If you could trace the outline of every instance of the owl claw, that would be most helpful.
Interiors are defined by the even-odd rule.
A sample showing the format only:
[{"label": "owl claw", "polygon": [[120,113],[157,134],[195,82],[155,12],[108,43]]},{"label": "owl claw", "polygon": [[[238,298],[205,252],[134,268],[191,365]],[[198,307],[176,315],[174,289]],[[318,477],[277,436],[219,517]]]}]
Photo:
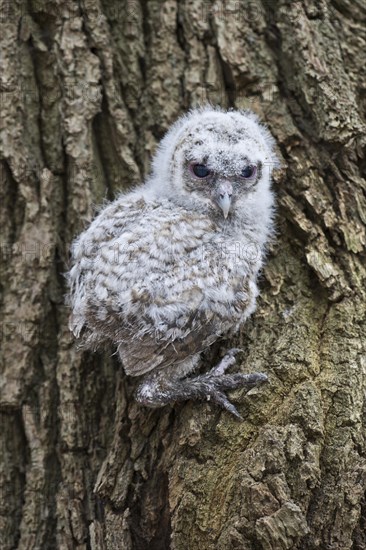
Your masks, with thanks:
[{"label": "owl claw", "polygon": [[207,397],[230,412],[235,416],[240,419],[242,418],[232,403],[227,398],[224,392],[244,386],[249,386],[249,389],[257,385],[268,381],[268,377],[263,373],[257,373],[245,374],[241,373],[229,374],[221,374],[219,375],[215,372],[210,371],[207,375],[202,376],[205,377],[205,385],[207,389]]},{"label": "owl claw", "polygon": [[244,351],[238,348],[233,348],[227,352],[221,361],[205,375],[202,376],[206,378],[206,383],[208,387],[208,398],[227,410],[242,421],[242,418],[233,404],[227,398],[224,391],[232,390],[244,386],[254,386],[268,381],[268,377],[263,373],[254,373],[248,374],[238,373],[226,375],[225,371],[231,366],[236,363],[235,357],[238,353]]},{"label": "owl claw", "polygon": [[261,383],[268,381],[267,376],[263,373],[255,373],[245,374],[241,373],[225,374],[226,370],[235,363],[235,356],[240,350],[236,348],[229,351],[220,362],[220,363],[207,373],[198,376],[194,378],[188,378],[184,379],[175,377],[168,379],[164,376],[165,371],[160,371],[145,378],[137,390],[136,397],[137,401],[146,406],[153,407],[159,407],[171,403],[193,399],[212,401],[228,411],[241,421],[243,419],[235,407],[226,396],[225,392],[245,386],[249,389]]},{"label": "owl claw", "polygon": [[240,420],[243,420],[243,418],[239,413],[236,408],[228,399],[224,393],[220,392],[216,392],[211,396],[212,398],[213,403],[214,402],[232,414],[237,418]]},{"label": "owl claw", "polygon": [[243,351],[242,349],[238,348],[233,348],[228,351],[220,362],[215,367],[211,369],[210,374],[217,376],[224,374],[224,373],[228,368],[236,363],[236,359],[235,356],[239,353]]}]

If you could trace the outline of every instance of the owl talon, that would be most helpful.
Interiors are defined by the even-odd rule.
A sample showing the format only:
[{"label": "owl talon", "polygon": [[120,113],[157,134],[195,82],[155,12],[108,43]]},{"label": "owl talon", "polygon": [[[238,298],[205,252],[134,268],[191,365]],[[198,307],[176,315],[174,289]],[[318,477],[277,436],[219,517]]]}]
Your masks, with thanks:
[{"label": "owl talon", "polygon": [[268,381],[268,377],[263,373],[253,373],[249,374],[237,373],[229,375],[221,374],[217,376],[217,367],[201,378],[205,378],[205,383],[208,388],[207,394],[209,399],[221,406],[230,412],[235,416],[240,419],[242,418],[232,403],[229,401],[224,392],[230,390],[236,389],[243,386],[249,386],[249,389],[257,385]]},{"label": "owl talon", "polygon": [[267,376],[263,373],[257,373],[245,374],[241,373],[216,375],[218,374],[212,371],[194,378],[181,379],[175,378],[168,380],[164,379],[163,375],[163,371],[161,371],[145,378],[145,379],[138,388],[136,394],[136,398],[139,403],[149,407],[160,407],[170,403],[192,399],[213,401],[230,412],[235,416],[240,418],[239,413],[223,392],[245,386],[253,387],[268,380]]},{"label": "owl talon", "polygon": [[243,351],[242,349],[238,348],[232,348],[227,352],[223,358],[216,366],[211,369],[210,374],[217,376],[224,374],[225,372],[228,368],[236,363],[236,358],[235,356],[239,353]]},{"label": "owl talon", "polygon": [[[231,390],[244,386],[254,387],[255,385],[267,382],[268,378],[266,374],[262,373],[252,373],[248,374],[238,373],[232,374],[224,374],[217,377],[216,373],[212,379],[214,387],[224,391]],[[207,376],[211,378],[211,372]]]},{"label": "owl talon", "polygon": [[216,392],[209,397],[211,397],[213,402],[214,402],[232,414],[237,418],[240,420],[243,420],[243,418],[239,413],[234,405],[229,401],[224,393],[220,392]]}]

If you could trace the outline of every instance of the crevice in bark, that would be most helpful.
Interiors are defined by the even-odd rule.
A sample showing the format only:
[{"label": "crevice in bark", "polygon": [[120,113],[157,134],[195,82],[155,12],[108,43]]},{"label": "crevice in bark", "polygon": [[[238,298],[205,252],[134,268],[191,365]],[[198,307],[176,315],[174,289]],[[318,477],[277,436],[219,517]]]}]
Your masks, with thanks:
[{"label": "crevice in bark", "polygon": [[2,243],[3,250],[1,251],[5,258],[11,255],[11,246],[18,240],[20,229],[24,223],[25,209],[25,205],[19,193],[19,185],[16,179],[13,177],[11,169],[6,159],[1,160],[1,182],[3,190],[3,195],[4,213],[2,217],[2,225],[3,229],[8,228],[6,235],[6,239]]}]

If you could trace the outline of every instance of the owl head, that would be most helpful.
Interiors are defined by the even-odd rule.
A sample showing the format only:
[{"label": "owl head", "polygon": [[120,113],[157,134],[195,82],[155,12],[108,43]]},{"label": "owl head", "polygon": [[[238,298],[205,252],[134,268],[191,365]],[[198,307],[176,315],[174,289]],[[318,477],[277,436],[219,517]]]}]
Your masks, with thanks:
[{"label": "owl head", "polygon": [[271,171],[279,163],[274,152],[274,141],[268,130],[258,122],[256,115],[247,111],[226,111],[210,106],[193,110],[178,120],[163,138],[153,162],[152,182],[159,182],[159,189],[171,197],[182,197],[191,202],[193,208],[203,205],[222,215],[224,219],[241,210],[250,196],[263,196],[269,192]]}]

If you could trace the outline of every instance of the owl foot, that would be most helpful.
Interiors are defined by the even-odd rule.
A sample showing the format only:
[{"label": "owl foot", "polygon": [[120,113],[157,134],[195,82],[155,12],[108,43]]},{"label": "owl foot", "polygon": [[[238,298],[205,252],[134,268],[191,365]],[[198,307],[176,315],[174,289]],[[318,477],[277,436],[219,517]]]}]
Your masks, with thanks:
[{"label": "owl foot", "polygon": [[145,406],[154,407],[160,407],[170,403],[192,399],[212,401],[225,409],[241,420],[242,418],[233,404],[229,401],[224,392],[244,386],[253,387],[268,380],[267,376],[262,373],[241,374],[243,373],[225,374],[225,371],[236,362],[235,355],[242,350],[236,348],[229,351],[219,363],[207,373],[198,376],[194,378],[180,378],[177,373],[171,373],[170,378],[168,378],[169,371],[166,369],[156,372],[145,378],[141,385],[137,388],[136,397],[137,401]]},{"label": "owl foot", "polygon": [[235,406],[229,401],[224,392],[244,386],[249,386],[249,389],[257,385],[268,381],[268,377],[263,373],[257,373],[245,374],[241,373],[225,374],[225,372],[228,368],[236,363],[235,357],[241,350],[237,348],[233,348],[227,352],[223,359],[213,368],[206,374],[198,378],[205,378],[204,382],[208,387],[206,399],[214,402],[227,410],[239,419],[242,419]]}]

